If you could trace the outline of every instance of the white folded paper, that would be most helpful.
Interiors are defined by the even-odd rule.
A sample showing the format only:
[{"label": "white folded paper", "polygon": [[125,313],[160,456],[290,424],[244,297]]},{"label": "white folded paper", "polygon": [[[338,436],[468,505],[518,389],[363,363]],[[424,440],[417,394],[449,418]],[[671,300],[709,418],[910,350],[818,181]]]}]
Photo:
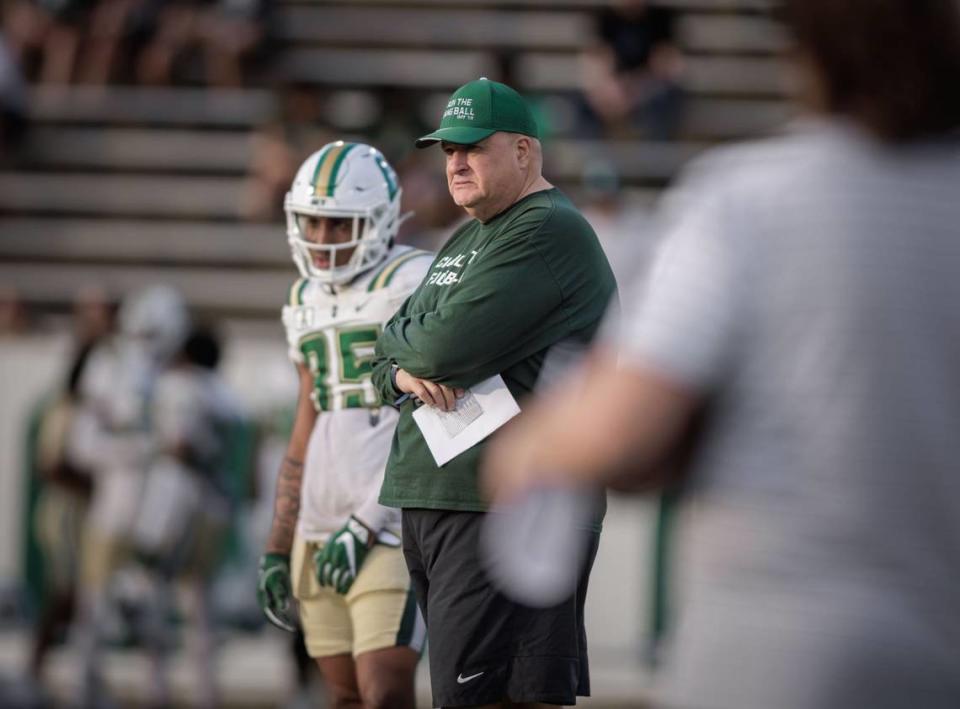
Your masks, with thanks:
[{"label": "white folded paper", "polygon": [[448,412],[424,405],[419,407],[412,415],[420,430],[437,464],[441,466],[488,436],[521,411],[499,374],[471,387],[462,398],[457,400],[456,409]]}]

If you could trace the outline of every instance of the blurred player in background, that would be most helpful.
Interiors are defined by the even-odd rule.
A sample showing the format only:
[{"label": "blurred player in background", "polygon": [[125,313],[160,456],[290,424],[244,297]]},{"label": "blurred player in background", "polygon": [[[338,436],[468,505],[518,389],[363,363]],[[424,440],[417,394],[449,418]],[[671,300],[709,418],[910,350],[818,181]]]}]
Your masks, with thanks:
[{"label": "blurred player in background", "polygon": [[[662,684],[665,706],[705,709],[845,709],[850,707],[947,709],[960,706],[960,365],[960,237],[960,91],[960,6],[953,0],[790,0],[784,5],[811,114],[786,136],[717,152],[696,162],[667,203],[667,233],[647,289],[633,302],[615,350],[598,351],[578,379],[538,404],[493,446],[487,461],[490,487],[501,500],[533,489],[595,481],[662,486],[671,455],[686,447],[692,504],[682,538],[681,577],[685,590]],[[691,442],[685,434],[700,415],[702,428]]]},{"label": "blurred player in background", "polygon": [[95,704],[102,692],[101,649],[110,613],[109,586],[115,572],[131,557],[130,543],[153,445],[150,422],[155,386],[159,375],[181,347],[189,328],[189,316],[181,294],[166,286],[151,286],[131,294],[123,300],[118,317],[119,332],[101,342],[91,353],[79,386],[84,401],[72,434],[71,449],[74,460],[92,472],[93,488],[83,541],[80,598],[80,639],[84,681],[84,702]]},{"label": "blurred player in background", "polygon": [[282,315],[291,354],[299,375],[300,392],[295,423],[278,479],[273,524],[260,566],[258,597],[267,617],[277,626],[292,631],[296,623],[291,595],[297,598],[308,651],[316,660],[336,707],[358,706],[397,709],[414,706],[414,671],[426,635],[399,546],[400,512],[381,506],[377,500],[398,412],[381,401],[370,380],[373,349],[383,325],[422,280],[433,254],[393,244],[400,222],[401,191],[395,172],[379,151],[367,145],[337,141],[312,154],[300,167],[284,203],[293,258],[302,277],[294,283]]},{"label": "blurred player in background", "polygon": [[93,286],[79,292],[74,303],[74,348],[65,380],[61,388],[43,403],[39,419],[35,455],[35,471],[40,479],[40,489],[33,521],[36,537],[43,554],[45,594],[37,624],[30,664],[31,677],[38,686],[43,684],[43,673],[49,649],[63,629],[73,619],[81,551],[76,541],[82,537],[92,485],[90,471],[75,460],[70,443],[77,413],[83,406],[80,385],[92,351],[111,330],[115,308],[101,288]]},{"label": "blurred player in background", "polygon": [[241,419],[240,405],[217,372],[221,349],[217,338],[209,328],[201,327],[192,330],[172,363],[157,379],[151,405],[151,432],[153,448],[132,533],[136,554],[149,574],[146,626],[148,641],[154,644],[161,663],[156,680],[163,684],[159,695],[169,700],[169,683],[165,659],[172,644],[170,619],[177,589],[185,591],[192,668],[196,674],[198,706],[213,707],[218,703],[212,615],[210,605],[210,585],[219,560],[230,520],[227,469],[230,435]]}]

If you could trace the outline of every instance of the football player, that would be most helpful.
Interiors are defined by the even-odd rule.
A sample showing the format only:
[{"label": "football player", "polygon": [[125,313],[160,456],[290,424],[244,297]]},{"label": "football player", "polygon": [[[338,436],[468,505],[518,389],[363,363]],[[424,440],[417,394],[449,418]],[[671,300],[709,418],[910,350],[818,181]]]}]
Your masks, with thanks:
[{"label": "football player", "polygon": [[308,652],[316,660],[336,706],[388,707],[395,709],[414,706],[414,671],[426,635],[399,545],[400,511],[380,506],[377,499],[397,417],[396,410],[380,399],[370,380],[374,346],[384,324],[421,281],[434,255],[393,243],[400,224],[401,189],[395,172],[378,150],[367,145],[340,141],[327,145],[303,162],[285,199],[288,241],[301,278],[294,283],[282,315],[291,357],[299,375],[300,393],[294,426],[278,478],[272,528],[259,568],[258,599],[268,619],[282,629],[295,630],[291,596],[297,598]]},{"label": "football player", "polygon": [[211,329],[194,327],[173,363],[156,379],[151,409],[152,457],[146,471],[143,489],[130,539],[151,580],[143,622],[158,650],[157,682],[162,684],[160,695],[169,697],[169,675],[165,650],[169,646],[171,606],[178,596],[186,600],[184,632],[189,636],[190,665],[196,678],[197,707],[215,707],[220,705],[216,681],[216,646],[211,608],[211,587],[228,530],[230,511],[228,472],[231,436],[242,422],[241,406],[216,369],[221,355],[219,341]]},{"label": "football player", "polygon": [[[124,299],[118,316],[119,332],[97,345],[91,353],[79,385],[84,403],[78,413],[69,444],[73,458],[93,472],[93,492],[82,541],[78,634],[82,660],[84,704],[95,704],[104,692],[102,673],[102,647],[112,612],[109,590],[117,572],[132,557],[130,542],[153,445],[150,417],[157,378],[181,346],[189,329],[189,314],[182,296],[169,286],[155,285],[138,290]],[[165,686],[159,673],[154,673],[151,690],[153,702],[164,702]]]}]

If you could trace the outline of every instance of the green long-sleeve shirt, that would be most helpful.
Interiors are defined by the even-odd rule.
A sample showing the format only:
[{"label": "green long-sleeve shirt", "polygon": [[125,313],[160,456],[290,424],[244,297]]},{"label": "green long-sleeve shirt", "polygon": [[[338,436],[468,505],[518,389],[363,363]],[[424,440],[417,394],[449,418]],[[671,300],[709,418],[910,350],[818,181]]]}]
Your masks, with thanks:
[{"label": "green long-sleeve shirt", "polygon": [[[388,323],[378,341],[372,379],[386,402],[399,396],[389,378],[393,362],[415,376],[453,386],[468,387],[499,373],[522,408],[524,397],[534,389],[547,352],[554,344],[571,339],[586,343],[593,338],[616,287],[611,268],[590,225],[557,188],[530,194],[486,223],[474,220],[459,228],[440,251],[423,282]],[[379,502],[388,506],[480,511],[487,508],[477,489],[477,465],[485,442],[480,443],[438,468],[412,416],[416,404],[409,400],[402,405]]]}]

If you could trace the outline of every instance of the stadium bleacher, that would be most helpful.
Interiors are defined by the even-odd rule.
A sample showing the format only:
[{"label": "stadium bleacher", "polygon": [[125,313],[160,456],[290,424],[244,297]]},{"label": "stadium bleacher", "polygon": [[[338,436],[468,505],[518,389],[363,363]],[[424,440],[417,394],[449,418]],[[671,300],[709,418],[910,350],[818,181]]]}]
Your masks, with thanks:
[{"label": "stadium bleacher", "polygon": [[[279,98],[268,85],[239,90],[215,90],[191,85],[166,88],[116,87],[33,87],[28,112],[31,127],[17,161],[0,169],[0,274],[29,303],[52,310],[66,308],[78,286],[93,279],[117,291],[147,279],[162,279],[181,287],[195,307],[223,314],[272,318],[291,274],[281,224],[247,224],[239,216],[255,129],[278,116]],[[569,0],[547,3],[534,0],[369,0],[316,3],[306,0],[278,1],[272,32],[271,74],[277,83],[297,82],[332,91],[410,90],[416,96],[427,121],[448,91],[471,77],[496,74],[501,53],[509,52],[518,88],[532,95],[551,97],[554,107],[577,96],[578,54],[590,40],[592,0]],[[685,56],[685,84],[689,99],[678,141],[659,143],[627,138],[605,143],[576,137],[559,121],[549,149],[549,178],[575,192],[586,156],[601,153],[612,159],[627,190],[658,191],[693,154],[712,142],[765,132],[791,115],[785,99],[792,82],[777,54],[787,45],[783,32],[768,15],[769,0],[658,0],[680,12],[679,41]]]}]

